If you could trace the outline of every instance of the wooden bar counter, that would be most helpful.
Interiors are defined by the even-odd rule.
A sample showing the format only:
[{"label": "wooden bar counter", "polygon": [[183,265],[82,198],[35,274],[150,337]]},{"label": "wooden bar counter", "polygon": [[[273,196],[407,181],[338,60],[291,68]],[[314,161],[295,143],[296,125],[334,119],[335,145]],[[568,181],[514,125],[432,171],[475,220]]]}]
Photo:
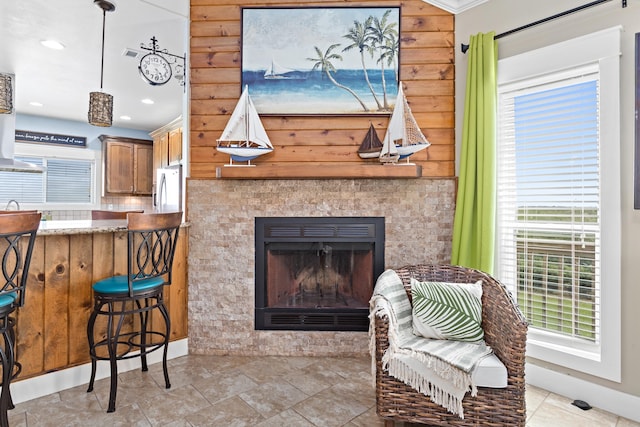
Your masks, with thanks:
[{"label": "wooden bar counter", "polygon": [[[42,221],[39,229],[33,253],[27,286],[25,304],[17,313],[16,340],[17,359],[22,365],[22,372],[17,380],[23,379],[90,362],[86,331],[88,319],[93,306],[92,283],[112,275],[127,274],[127,245],[126,220],[102,220],[98,221]],[[187,259],[189,226],[181,227],[174,260],[172,285],[165,289],[165,299],[171,318],[171,341],[187,338]],[[136,320],[130,319],[129,327]]]}]

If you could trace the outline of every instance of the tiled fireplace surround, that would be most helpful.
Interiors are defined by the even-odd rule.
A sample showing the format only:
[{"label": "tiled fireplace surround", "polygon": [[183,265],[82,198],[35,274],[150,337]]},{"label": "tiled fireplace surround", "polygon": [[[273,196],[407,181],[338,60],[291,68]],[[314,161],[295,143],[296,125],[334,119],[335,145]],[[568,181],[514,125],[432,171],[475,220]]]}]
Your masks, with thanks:
[{"label": "tiled fireplace surround", "polygon": [[213,180],[188,180],[188,215],[191,223],[189,253],[189,351],[194,354],[269,355],[317,356],[321,355],[344,356],[367,354],[368,348],[368,332],[268,331],[254,331],[254,218],[274,216],[385,216],[386,239],[385,246],[385,267],[389,268],[416,263],[444,263],[449,261],[455,200],[455,179],[420,179],[230,180]]}]

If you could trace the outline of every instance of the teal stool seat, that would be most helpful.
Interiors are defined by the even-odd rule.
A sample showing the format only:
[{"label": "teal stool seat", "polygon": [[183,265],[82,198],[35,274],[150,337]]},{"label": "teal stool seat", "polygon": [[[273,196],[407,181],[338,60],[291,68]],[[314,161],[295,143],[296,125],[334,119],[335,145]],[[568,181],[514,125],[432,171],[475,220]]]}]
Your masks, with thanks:
[{"label": "teal stool seat", "polygon": [[0,294],[0,312],[4,311],[7,307],[12,307],[10,306],[16,302],[17,296],[15,293],[10,293],[6,294]]},{"label": "teal stool seat", "polygon": [[[94,284],[93,287],[94,292],[104,294],[129,294],[129,283],[127,276],[121,275],[119,276],[113,276],[99,281]],[[132,290],[134,294],[150,290],[164,284],[164,279],[161,277],[149,277],[147,278],[139,279],[132,282]]]}]

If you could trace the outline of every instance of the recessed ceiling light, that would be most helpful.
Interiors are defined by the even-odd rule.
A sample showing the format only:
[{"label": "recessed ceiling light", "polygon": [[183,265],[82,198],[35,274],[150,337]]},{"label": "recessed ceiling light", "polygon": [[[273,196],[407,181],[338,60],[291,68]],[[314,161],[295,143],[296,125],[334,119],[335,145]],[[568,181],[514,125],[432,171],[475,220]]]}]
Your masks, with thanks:
[{"label": "recessed ceiling light", "polygon": [[126,115],[121,115],[123,116],[118,117],[122,120],[128,121],[131,120],[131,117]]},{"label": "recessed ceiling light", "polygon": [[42,40],[41,43],[42,45],[51,49],[60,50],[64,49],[65,47],[63,44],[55,40]]},{"label": "recessed ceiling light", "polygon": [[29,103],[31,105],[37,107],[42,107],[43,105],[42,103],[34,101],[33,101]]},{"label": "recessed ceiling light", "polygon": [[154,104],[154,101],[148,98],[146,98],[141,100],[142,103],[150,105]]}]

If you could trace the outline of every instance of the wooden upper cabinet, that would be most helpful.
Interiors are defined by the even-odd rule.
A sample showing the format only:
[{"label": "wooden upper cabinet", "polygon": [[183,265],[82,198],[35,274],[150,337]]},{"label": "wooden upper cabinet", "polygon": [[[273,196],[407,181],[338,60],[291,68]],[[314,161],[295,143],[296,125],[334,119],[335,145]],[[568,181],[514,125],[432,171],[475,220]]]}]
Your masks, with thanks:
[{"label": "wooden upper cabinet", "polygon": [[134,194],[139,195],[151,195],[153,188],[153,178],[154,174],[153,161],[153,144],[134,144]]},{"label": "wooden upper cabinet", "polygon": [[178,128],[170,131],[168,135],[168,164],[174,164],[179,163],[182,159],[182,128]]},{"label": "wooden upper cabinet", "polygon": [[168,155],[169,151],[169,133],[164,133],[154,138],[153,147],[153,157],[154,169],[162,168],[168,165],[169,163]]},{"label": "wooden upper cabinet", "polygon": [[171,165],[177,164],[182,162],[182,119],[179,117],[166,125],[150,133],[150,135],[153,139],[153,161],[154,169],[162,168]]},{"label": "wooden upper cabinet", "polygon": [[104,178],[105,194],[135,195],[148,196],[152,194],[153,174],[153,148],[152,141],[139,139],[101,135],[100,139],[103,145]]}]

